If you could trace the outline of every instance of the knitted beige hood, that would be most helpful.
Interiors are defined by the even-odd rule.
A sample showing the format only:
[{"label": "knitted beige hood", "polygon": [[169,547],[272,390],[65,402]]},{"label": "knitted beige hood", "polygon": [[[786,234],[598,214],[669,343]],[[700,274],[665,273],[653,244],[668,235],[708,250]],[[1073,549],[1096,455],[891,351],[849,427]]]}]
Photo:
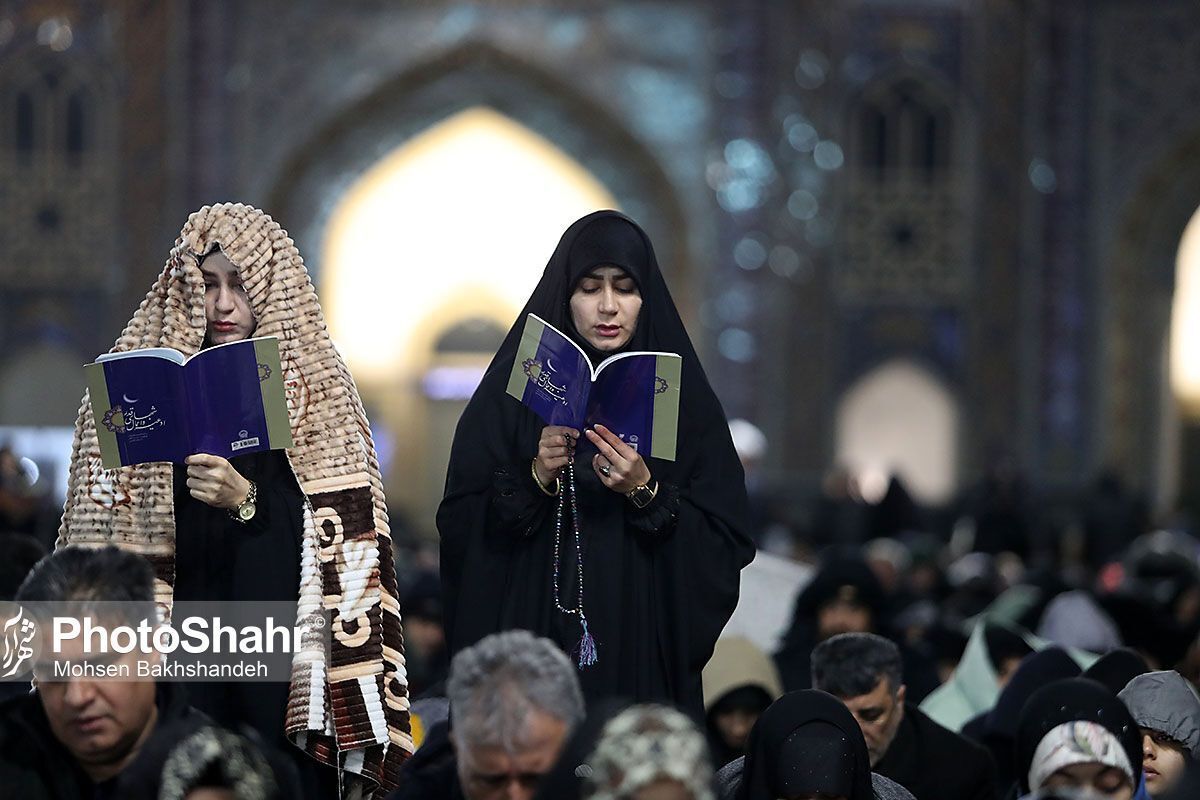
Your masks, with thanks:
[{"label": "knitted beige hood", "polygon": [[[332,656],[328,664],[322,647],[295,655],[285,730],[292,740],[319,760],[362,778],[363,790],[394,787],[400,765],[414,749],[409,730],[407,684],[392,546],[379,467],[364,410],[349,371],[330,340],[318,300],[300,254],[286,232],[264,212],[238,203],[203,207],[189,217],[163,271],[112,348],[113,352],[152,347],[171,347],[189,355],[201,349],[205,332],[204,285],[198,259],[218,246],[238,268],[258,324],[253,335],[278,337],[294,446],[286,452],[306,500],[298,598],[300,615],[327,608],[332,624]],[[66,506],[59,531],[58,546],[115,544],[145,556],[156,568],[156,599],[169,606],[175,577],[172,466],[160,463],[104,470],[92,415],[86,394],[76,424]]]}]

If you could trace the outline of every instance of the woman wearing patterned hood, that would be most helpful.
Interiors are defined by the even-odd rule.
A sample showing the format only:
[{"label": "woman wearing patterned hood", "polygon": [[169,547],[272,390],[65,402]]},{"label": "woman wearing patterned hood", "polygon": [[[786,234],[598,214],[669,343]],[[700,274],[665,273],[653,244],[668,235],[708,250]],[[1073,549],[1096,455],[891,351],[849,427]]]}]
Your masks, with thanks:
[{"label": "woman wearing patterned hood", "polygon": [[[568,652],[579,651],[581,687],[589,701],[613,695],[637,702],[663,701],[702,715],[701,671],[737,601],[740,569],[752,559],[743,473],[719,402],[706,377],[661,274],[648,236],[631,220],[618,212],[600,211],[578,220],[565,232],[532,295],[499,350],[458,424],[450,459],[445,496],[438,512],[447,636],[453,653],[496,631],[521,627],[552,639]],[[617,352],[647,350],[674,352],[682,357],[676,460],[645,458],[602,426],[582,432],[549,425],[506,392],[527,314],[534,313],[571,337],[596,363]],[[568,451],[574,445],[578,530],[568,513],[559,516],[561,492],[569,492]]]},{"label": "woman wearing patterned hood", "polygon": [[58,546],[115,544],[139,552],[156,567],[156,599],[168,606],[174,601],[297,601],[299,619],[325,608],[332,614],[332,659],[327,664],[323,647],[307,647],[295,657],[289,684],[194,684],[194,703],[224,725],[248,724],[260,730],[266,742],[292,750],[285,736],[316,759],[297,758],[307,787],[328,798],[339,777],[316,762],[340,769],[345,788],[357,782],[366,791],[393,786],[401,763],[413,749],[408,730],[408,700],[392,550],[380,475],[368,424],[352,378],[332,343],[301,256],[284,230],[266,214],[242,204],[206,206],[190,216],[163,270],[111,351],[171,346],[189,356],[206,347],[256,336],[277,336],[294,447],[227,459],[211,455],[190,456],[186,466],[153,462],[109,471],[102,467],[93,414],[86,396],[76,426],[66,506],[59,533]]},{"label": "woman wearing patterned hood", "polygon": [[170,752],[163,765],[158,800],[195,800],[199,795],[214,800],[269,800],[276,797],[282,798],[269,765],[250,743],[241,737],[219,728],[205,726],[182,741]]},{"label": "woman wearing patterned hood", "polygon": [[1017,731],[1015,751],[1020,788],[1023,793],[1050,790],[1087,790],[1113,800],[1131,800],[1140,781],[1142,768],[1142,737],[1137,725],[1124,705],[1102,685],[1088,679],[1072,678],[1050,683],[1032,695],[1022,711]]},{"label": "woman wearing patterned hood", "polygon": [[581,797],[585,800],[713,800],[712,780],[713,772],[704,737],[690,719],[673,709],[655,705],[629,707],[605,724],[595,751],[588,759]]}]

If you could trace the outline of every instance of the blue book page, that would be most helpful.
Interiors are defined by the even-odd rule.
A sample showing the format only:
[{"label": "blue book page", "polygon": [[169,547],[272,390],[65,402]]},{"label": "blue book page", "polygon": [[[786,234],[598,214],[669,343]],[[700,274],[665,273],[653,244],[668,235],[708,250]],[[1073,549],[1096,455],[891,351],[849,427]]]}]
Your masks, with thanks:
[{"label": "blue book page", "polygon": [[644,353],[631,355],[606,363],[594,382],[585,425],[602,424],[645,457],[649,456],[653,432],[655,379],[657,355]]},{"label": "blue book page", "polygon": [[592,366],[580,348],[566,336],[534,315],[530,315],[516,358],[510,388],[515,383],[521,387],[516,391],[509,390],[549,425],[561,425],[581,430],[586,416],[588,398],[591,390]]},{"label": "blue book page", "polygon": [[260,387],[260,375],[253,340],[244,340],[203,350],[191,358],[185,366],[192,434],[191,453],[206,453],[226,458],[269,449],[270,443]]},{"label": "blue book page", "polygon": [[115,435],[122,465],[158,461],[182,461],[189,451],[189,422],[182,368],[174,361],[153,355],[132,355],[104,361],[102,365],[108,390],[109,411],[96,419],[96,426],[103,427]]}]

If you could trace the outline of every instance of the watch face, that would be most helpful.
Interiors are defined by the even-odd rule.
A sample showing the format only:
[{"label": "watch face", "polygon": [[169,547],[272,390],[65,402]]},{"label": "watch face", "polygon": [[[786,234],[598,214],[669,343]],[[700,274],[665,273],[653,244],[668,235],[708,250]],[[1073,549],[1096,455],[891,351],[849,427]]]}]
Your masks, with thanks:
[{"label": "watch face", "polygon": [[255,504],[251,503],[245,503],[238,508],[237,512],[240,519],[244,521],[249,521],[255,516],[256,510]]},{"label": "watch face", "polygon": [[642,486],[634,490],[631,495],[631,499],[634,504],[640,508],[648,504],[653,497],[653,493],[648,487]]}]

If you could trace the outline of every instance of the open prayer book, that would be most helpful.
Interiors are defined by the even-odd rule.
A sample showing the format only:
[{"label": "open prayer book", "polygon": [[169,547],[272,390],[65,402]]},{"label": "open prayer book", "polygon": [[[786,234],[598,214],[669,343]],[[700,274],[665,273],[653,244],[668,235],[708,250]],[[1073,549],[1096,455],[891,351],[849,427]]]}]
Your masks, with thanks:
[{"label": "open prayer book", "polygon": [[661,352],[625,352],[614,355],[593,366],[583,349],[570,338],[538,316],[531,314],[527,318],[506,391],[535,412],[549,425],[560,425],[582,430],[595,424],[602,424],[645,457],[674,460],[676,452],[682,359],[678,354]]},{"label": "open prayer book", "polygon": [[205,453],[226,457],[293,446],[277,338],[260,337],[214,346],[188,357],[173,348],[149,348],[102,355],[84,368],[104,467],[111,468],[155,461],[182,463],[190,454]]}]

